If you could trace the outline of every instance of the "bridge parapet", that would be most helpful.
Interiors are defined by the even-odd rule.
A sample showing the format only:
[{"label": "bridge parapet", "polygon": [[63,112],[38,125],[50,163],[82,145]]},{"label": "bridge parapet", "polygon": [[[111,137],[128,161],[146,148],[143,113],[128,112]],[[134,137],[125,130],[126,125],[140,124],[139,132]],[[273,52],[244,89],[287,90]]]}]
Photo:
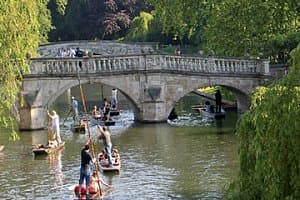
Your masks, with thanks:
[{"label": "bridge parapet", "polygon": [[160,55],[151,54],[147,55],[114,56],[100,56],[81,58],[35,58],[31,59],[32,62],[30,66],[30,75],[46,76],[49,75],[76,75],[76,73],[84,74],[107,73],[124,73],[140,71],[162,71],[177,73],[175,72],[182,73],[182,72],[189,73],[212,73],[214,74],[219,73],[234,74],[269,75],[269,62],[265,60],[260,60],[254,59],[250,60],[246,60],[234,58],[200,57],[165,55]]}]

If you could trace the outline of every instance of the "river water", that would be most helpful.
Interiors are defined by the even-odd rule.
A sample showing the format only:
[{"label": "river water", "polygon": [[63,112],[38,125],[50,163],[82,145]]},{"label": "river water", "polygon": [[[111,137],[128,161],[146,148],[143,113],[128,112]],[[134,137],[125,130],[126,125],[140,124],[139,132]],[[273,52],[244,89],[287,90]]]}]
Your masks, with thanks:
[{"label": "river water", "polygon": [[[187,96],[175,107],[180,109],[179,119],[169,123],[147,124],[135,123],[130,108],[121,110],[121,115],[114,118],[116,125],[110,127],[113,145],[120,153],[122,165],[120,173],[100,174],[106,182],[113,185],[114,189],[106,195],[104,199],[122,200],[135,199],[222,199],[224,195],[224,188],[238,173],[239,163],[237,149],[238,141],[234,133],[235,124],[238,117],[237,112],[227,112],[226,118],[217,126],[215,121],[211,121],[188,109],[193,102],[194,97]],[[20,140],[14,142],[8,140],[9,134],[7,130],[1,129],[0,139],[1,145],[5,145],[5,149],[0,154],[0,199],[73,199],[72,188],[79,180],[80,152],[82,147],[88,138],[88,134],[73,133],[69,130],[70,120],[66,120],[61,131],[61,135],[66,144],[64,149],[52,155],[45,157],[35,157],[32,153],[32,144],[44,144],[47,140],[47,130],[27,132],[19,132]],[[104,148],[102,142],[96,140],[96,127],[90,127],[90,131],[93,141],[96,154]],[[65,117],[61,113],[61,121]]]}]

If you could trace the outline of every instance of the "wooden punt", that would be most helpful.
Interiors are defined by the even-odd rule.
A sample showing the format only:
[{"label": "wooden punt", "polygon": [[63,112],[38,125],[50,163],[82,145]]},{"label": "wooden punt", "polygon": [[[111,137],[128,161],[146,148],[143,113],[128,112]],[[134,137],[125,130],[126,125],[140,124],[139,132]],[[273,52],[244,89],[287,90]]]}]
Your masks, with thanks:
[{"label": "wooden punt", "polygon": [[111,116],[115,116],[120,115],[120,111],[118,110],[110,110],[109,116],[110,115]]},{"label": "wooden punt", "polygon": [[94,200],[99,199],[99,200],[104,198],[106,194],[110,193],[113,190],[109,188],[104,190],[103,188],[101,191],[101,193],[99,189],[96,193],[90,193],[90,194],[88,197],[85,193],[85,189],[86,191],[84,184],[83,186],[84,190],[82,191],[84,191],[79,197],[78,191],[74,191],[76,190],[75,188],[79,186],[78,185],[74,186],[73,200]]},{"label": "wooden punt", "polygon": [[34,150],[32,150],[35,156],[40,155],[46,155],[51,154],[63,148],[65,144],[65,142],[63,142],[58,146],[53,148],[49,147],[46,145],[37,145],[32,149]]},{"label": "wooden punt", "polygon": [[108,160],[104,150],[98,154],[99,166],[102,172],[119,172],[121,167],[121,165],[120,154],[119,154],[117,149],[113,149],[112,152],[112,166],[109,166]]},{"label": "wooden punt", "polygon": [[96,125],[107,126],[111,126],[115,125],[116,122],[112,120],[106,121],[104,121],[100,118],[96,118],[92,117],[90,121],[91,125]]},{"label": "wooden punt", "polygon": [[204,116],[211,118],[220,119],[225,118],[226,113],[224,109],[221,109],[221,112],[217,112],[213,111],[214,112],[206,111],[206,110],[205,106],[201,105],[197,106],[192,106],[192,109],[197,111],[203,115]]},{"label": "wooden punt", "polygon": [[84,134],[86,130],[86,125],[84,124],[72,124],[71,127],[71,131],[74,132],[79,133],[83,133]]}]

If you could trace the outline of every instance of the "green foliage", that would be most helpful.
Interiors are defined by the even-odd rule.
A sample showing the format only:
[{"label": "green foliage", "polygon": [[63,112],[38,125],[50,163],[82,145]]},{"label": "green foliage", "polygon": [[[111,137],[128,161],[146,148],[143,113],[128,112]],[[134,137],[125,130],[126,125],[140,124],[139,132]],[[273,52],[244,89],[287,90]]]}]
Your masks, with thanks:
[{"label": "green foliage", "polygon": [[204,1],[184,0],[186,1],[178,0],[147,0],[155,7],[154,14],[161,21],[162,25],[163,33],[170,35],[176,40],[181,41],[186,38],[191,38],[201,32],[206,19],[208,14],[207,10],[210,10],[209,5],[210,7],[209,1]]},{"label": "green foliage", "polygon": [[[44,43],[47,42],[48,38],[48,32],[50,32],[54,27],[52,26],[51,17],[50,11],[47,9],[47,5],[49,1],[50,0],[39,0],[37,4],[35,5],[37,6],[36,11],[38,16],[37,17],[39,29],[39,38],[40,42]],[[68,1],[66,0],[57,0],[58,3],[62,1]],[[62,9],[61,7],[60,9]]]},{"label": "green foliage", "polygon": [[285,34],[292,31],[295,31],[299,25],[300,16],[299,15],[300,2],[295,0],[283,1],[274,0],[266,1],[254,0],[250,1],[244,0],[225,0],[213,7],[206,29],[205,28],[206,49],[213,50],[219,55],[242,56],[247,53],[251,55],[258,56],[260,52],[267,52],[268,45],[268,41],[275,36],[281,34]]},{"label": "green foliage", "polygon": [[146,41],[147,39],[147,35],[149,31],[149,27],[153,19],[153,15],[149,14],[151,13],[141,12],[139,16],[134,18],[132,22],[131,27],[128,33],[125,38],[126,40],[135,41]]},{"label": "green foliage", "polygon": [[285,34],[282,34],[276,35],[268,41],[268,46],[266,50],[266,55],[268,58],[269,56],[272,63],[286,63],[289,59],[289,54],[292,49],[296,48],[298,43],[300,43],[300,32],[296,31],[292,31]]},{"label": "green foliage", "polygon": [[51,26],[50,20],[46,20],[49,16],[46,8],[47,2],[46,0],[33,1],[31,0],[25,0],[21,1],[0,1],[0,53],[1,51],[0,63],[0,125],[12,129],[12,139],[17,139],[16,133],[13,131],[15,128],[15,119],[19,120],[17,106],[19,91],[21,87],[22,80],[22,76],[29,71],[28,59],[25,57],[31,55],[35,55],[37,49],[40,41],[45,41],[47,34],[47,32]]},{"label": "green foliage", "polygon": [[61,14],[62,15],[66,14],[65,13],[65,11],[68,1],[69,0],[55,0],[55,1],[57,8],[57,12]]},{"label": "green foliage", "polygon": [[240,141],[239,151],[240,157],[240,171],[239,180],[233,183],[228,194],[228,198],[237,199],[297,199],[300,195],[300,173],[299,169],[300,163],[300,125],[299,121],[300,115],[300,59],[300,43],[297,48],[292,52],[293,62],[294,65],[287,77],[266,87],[258,87],[254,94],[251,107],[249,111],[242,116],[237,131]]},{"label": "green foliage", "polygon": [[[49,8],[51,11],[52,17],[52,21],[55,27],[55,30],[51,31],[49,35],[49,40],[52,41],[64,40],[62,41],[79,40],[111,39],[117,39],[123,37],[128,29],[133,18],[139,15],[140,11],[148,11],[144,1],[144,0],[137,1],[133,0],[120,1],[116,0],[105,1],[93,0],[49,0]],[[61,12],[62,8],[64,12]]]}]

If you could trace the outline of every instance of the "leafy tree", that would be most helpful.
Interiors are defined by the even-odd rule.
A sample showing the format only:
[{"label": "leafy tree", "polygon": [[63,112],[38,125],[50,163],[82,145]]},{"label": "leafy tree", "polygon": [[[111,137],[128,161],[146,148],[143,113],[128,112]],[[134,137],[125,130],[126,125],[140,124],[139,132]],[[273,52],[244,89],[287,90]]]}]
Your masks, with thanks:
[{"label": "leafy tree", "polygon": [[107,0],[103,1],[95,0],[68,0],[64,17],[57,11],[57,7],[54,0],[50,0],[49,7],[52,13],[53,22],[56,28],[50,34],[50,40],[53,41],[61,40],[96,39],[113,39],[121,37],[125,35],[127,29],[128,29],[132,19],[136,16],[138,16],[141,10],[147,10],[147,6],[144,1],[128,0]]},{"label": "leafy tree", "polygon": [[148,35],[150,25],[154,18],[152,17],[154,16],[149,13],[143,12],[141,12],[139,16],[134,18],[131,24],[131,28],[130,28],[128,33],[125,38],[128,40],[135,41],[147,41],[147,33]]},{"label": "leafy tree", "polygon": [[300,196],[300,173],[299,169],[300,163],[300,124],[299,122],[300,114],[300,43],[297,48],[291,52],[293,59],[293,66],[287,77],[268,86],[258,88],[254,94],[250,110],[242,116],[237,131],[240,141],[239,151],[240,157],[240,172],[238,180],[233,184],[228,194],[228,198],[233,199],[298,199]]},{"label": "leafy tree", "polygon": [[19,119],[16,102],[18,102],[18,96],[21,86],[23,73],[24,74],[29,72],[28,57],[35,55],[39,44],[47,39],[47,33],[51,28],[51,24],[49,19],[50,15],[46,8],[47,0],[41,0],[36,1],[28,0],[23,0],[21,1],[0,1],[0,52],[1,50],[0,64],[0,124],[11,129],[13,133],[12,135],[13,139],[17,138],[15,131],[15,119]]},{"label": "leafy tree", "polygon": [[[195,36],[197,36],[201,38],[201,34],[206,23],[206,20],[210,12],[213,0],[209,1],[201,0],[202,1],[186,0],[185,1],[179,0],[147,0],[155,7],[154,15],[160,19],[162,24],[163,33],[170,35],[176,40],[180,42],[190,39]],[[199,43],[202,41],[198,39]]]},{"label": "leafy tree", "polygon": [[249,54],[257,56],[261,52],[267,52],[268,42],[277,35],[283,34],[287,34],[288,32],[295,31],[299,25],[299,20],[300,18],[299,13],[300,5],[299,1],[293,0],[272,0],[268,1],[254,0],[250,1],[244,0],[225,0],[214,6],[205,30],[206,48],[214,51],[220,55],[241,56],[248,53]]},{"label": "leafy tree", "polygon": [[271,63],[287,63],[290,57],[289,56],[290,51],[295,48],[298,46],[296,45],[300,43],[300,32],[298,31],[293,31],[285,34],[280,34],[273,37],[268,43],[267,49],[265,53],[270,59]]}]

